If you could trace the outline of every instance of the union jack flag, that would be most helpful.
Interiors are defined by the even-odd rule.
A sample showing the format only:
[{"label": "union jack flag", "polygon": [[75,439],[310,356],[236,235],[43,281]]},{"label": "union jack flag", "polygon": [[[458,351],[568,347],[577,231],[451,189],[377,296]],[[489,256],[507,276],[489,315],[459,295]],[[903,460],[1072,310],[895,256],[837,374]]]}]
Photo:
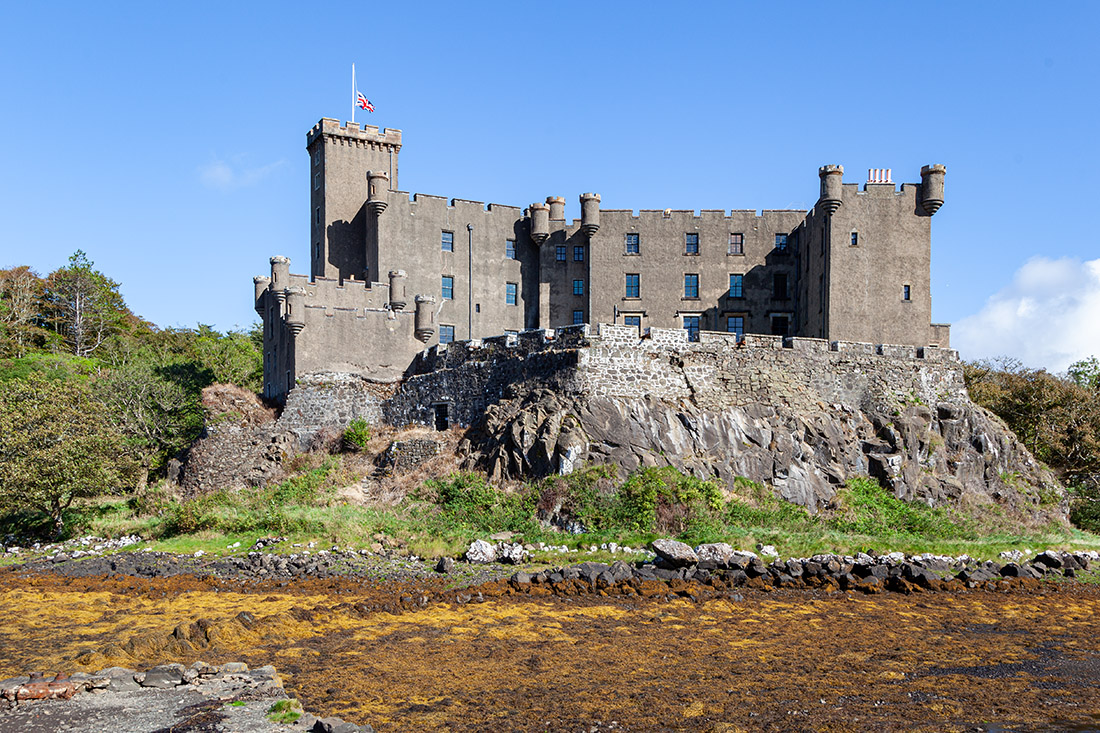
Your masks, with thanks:
[{"label": "union jack flag", "polygon": [[370,102],[361,92],[357,92],[357,103],[359,107],[366,110],[370,112],[374,112],[374,106]]}]

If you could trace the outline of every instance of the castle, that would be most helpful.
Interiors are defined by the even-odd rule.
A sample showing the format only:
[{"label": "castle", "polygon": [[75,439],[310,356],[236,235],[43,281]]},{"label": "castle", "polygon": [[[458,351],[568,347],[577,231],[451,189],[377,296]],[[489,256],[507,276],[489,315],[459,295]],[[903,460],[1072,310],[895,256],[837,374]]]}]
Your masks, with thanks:
[{"label": "castle", "polygon": [[323,119],[309,131],[311,242],[310,275],[291,274],[287,257],[271,257],[271,277],[255,277],[255,303],[264,325],[264,395],[282,402],[302,376],[320,373],[352,374],[379,382],[394,382],[409,374],[417,355],[431,345],[588,323],[622,327],[642,338],[661,329],[683,329],[688,342],[699,340],[701,332],[754,334],[916,347],[949,347],[949,325],[930,323],[930,218],[943,203],[945,166],[924,166],[919,184],[894,185],[888,169],[872,169],[865,185],[845,183],[841,165],[820,168],[820,198],[811,210],[602,210],[598,193],[580,195],[581,219],[565,220],[565,199],[552,196],[524,208],[400,192],[397,177],[402,131]]}]

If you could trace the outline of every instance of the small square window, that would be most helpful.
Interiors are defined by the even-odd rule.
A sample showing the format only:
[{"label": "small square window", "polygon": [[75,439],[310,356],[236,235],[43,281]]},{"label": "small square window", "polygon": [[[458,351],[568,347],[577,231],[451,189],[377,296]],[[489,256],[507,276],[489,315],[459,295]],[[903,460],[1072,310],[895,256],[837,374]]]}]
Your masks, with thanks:
[{"label": "small square window", "polygon": [[636,315],[632,316],[624,316],[623,323],[625,326],[638,328],[640,332],[641,324],[641,316]]},{"label": "small square window", "polygon": [[640,274],[626,274],[625,297],[630,298],[640,298]]},{"label": "small square window", "polygon": [[743,274],[730,274],[729,287],[729,297],[734,298],[743,298]]},{"label": "small square window", "polygon": [[441,284],[442,297],[444,300],[453,299],[453,276],[442,276],[442,286]]},{"label": "small square window", "polygon": [[573,260],[576,262],[583,262],[585,258],[584,245],[576,245],[573,249]]},{"label": "small square window", "polygon": [[685,254],[699,254],[699,235],[696,233],[685,233]]},{"label": "small square window", "polygon": [[555,255],[556,261],[565,262],[567,258],[567,250],[566,246],[562,245],[556,245]]},{"label": "small square window", "polygon": [[442,231],[441,236],[441,251],[453,252],[453,232],[447,231]]},{"label": "small square window", "polygon": [[574,310],[572,323],[575,325],[584,324],[584,310]]},{"label": "small square window", "polygon": [[506,305],[517,305],[517,284],[509,282],[510,283],[506,283]]},{"label": "small square window", "polygon": [[640,235],[636,233],[627,233],[625,236],[625,250],[626,254],[640,254]]},{"label": "small square window", "polygon": [[454,341],[455,334],[453,325],[443,325],[441,324],[439,328],[439,344],[448,344]]},{"label": "small square window", "polygon": [[788,235],[783,233],[775,233],[775,249],[782,251],[786,251],[788,244]]},{"label": "small square window", "polygon": [[573,294],[577,296],[584,296],[584,279],[574,279],[573,282]]},{"label": "small square window", "polygon": [[699,297],[699,278],[698,274],[685,274],[684,279],[684,297],[694,299]]},{"label": "small square window", "polygon": [[729,237],[728,254],[735,255],[740,255],[744,254],[744,237],[743,233],[731,233]]},{"label": "small square window", "polygon": [[734,333],[740,338],[744,333],[744,316],[728,316],[726,320],[726,329],[728,333]]},{"label": "small square window", "polygon": [[850,243],[851,246],[859,246],[859,237],[858,232],[851,232]]},{"label": "small square window", "polygon": [[516,244],[515,240],[507,239],[506,241],[505,254],[506,259],[516,260]]},{"label": "small square window", "polygon": [[910,285],[903,285],[903,301],[911,301],[911,289]]},{"label": "small square window", "polygon": [[684,329],[688,332],[688,340],[694,342],[699,341],[699,336],[701,317],[698,315],[686,315],[682,317]]}]

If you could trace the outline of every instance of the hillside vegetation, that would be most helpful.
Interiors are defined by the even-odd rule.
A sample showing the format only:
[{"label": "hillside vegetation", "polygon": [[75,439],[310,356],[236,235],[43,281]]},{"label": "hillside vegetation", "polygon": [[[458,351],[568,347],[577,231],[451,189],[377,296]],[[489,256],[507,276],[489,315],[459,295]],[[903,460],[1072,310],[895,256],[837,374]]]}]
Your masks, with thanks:
[{"label": "hillside vegetation", "polygon": [[[227,540],[273,534],[343,544],[385,544],[429,555],[455,552],[474,537],[509,531],[529,542],[576,546],[643,543],[657,536],[675,536],[690,542],[725,540],[739,545],[772,544],[792,554],[867,548],[976,553],[1029,544],[1095,545],[1100,539],[1058,526],[1022,530],[994,510],[981,517],[899,501],[868,478],[850,481],[832,504],[816,514],[776,499],[767,487],[740,480],[730,487],[684,475],[670,468],[643,469],[621,480],[602,466],[590,466],[567,477],[492,485],[482,475],[457,472],[453,461],[407,479],[400,492],[349,499],[348,487],[370,485],[386,440],[358,423],[329,448],[288,460],[285,480],[260,488],[222,490],[185,501],[163,481],[166,464],[202,431],[201,389],[219,381],[256,391],[263,379],[258,329],[220,333],[202,324],[193,329],[162,329],[133,315],[122,300],[117,283],[98,271],[84,253],[76,252],[65,266],[42,278],[24,266],[0,271],[0,534],[58,536],[87,532],[110,536],[138,532],[169,550],[224,546]],[[973,400],[1000,416],[1038,458],[1046,462],[1074,492],[1072,519],[1079,528],[1100,532],[1100,363],[1094,358],[1074,364],[1065,376],[1027,369],[1012,361],[969,364],[965,374]]]}]

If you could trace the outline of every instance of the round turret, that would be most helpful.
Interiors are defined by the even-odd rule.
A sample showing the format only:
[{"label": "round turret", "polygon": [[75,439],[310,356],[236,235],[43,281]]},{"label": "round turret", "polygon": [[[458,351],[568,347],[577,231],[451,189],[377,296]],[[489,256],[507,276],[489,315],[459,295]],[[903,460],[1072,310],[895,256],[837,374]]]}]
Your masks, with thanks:
[{"label": "round turret", "polygon": [[588,237],[593,237],[600,227],[600,195],[595,193],[585,193],[580,195],[582,230]]},{"label": "round turret", "polygon": [[831,215],[842,206],[842,188],[843,166],[839,165],[825,165],[818,170],[821,183],[821,192],[819,202],[827,214]]},{"label": "round turret", "polygon": [[265,294],[270,287],[271,279],[263,276],[254,277],[255,309],[258,314],[262,316],[264,312],[264,306],[263,299]]},{"label": "round turret", "polygon": [[407,303],[406,293],[407,273],[402,270],[389,271],[389,306],[392,311],[402,311],[405,307]]},{"label": "round turret", "polygon": [[435,335],[435,297],[428,295],[415,295],[414,331],[416,339],[426,343]]},{"label": "round turret", "polygon": [[389,177],[387,173],[382,171],[368,171],[367,175],[368,183],[368,192],[367,203],[368,209],[372,214],[376,216],[384,212],[388,205]]},{"label": "round turret", "polygon": [[537,203],[532,203],[529,208],[529,214],[531,225],[531,237],[536,245],[541,245],[549,236],[550,232],[549,230],[550,208],[547,204]]},{"label": "round turret", "polygon": [[280,302],[284,302],[286,298],[285,288],[289,285],[290,280],[289,275],[290,259],[284,256],[277,255],[270,258],[271,270],[271,275],[270,286],[276,297]]},{"label": "round turret", "polygon": [[922,183],[921,190],[921,203],[924,210],[930,217],[944,204],[944,184],[946,167],[941,164],[923,166],[921,170]]},{"label": "round turret", "polygon": [[565,220],[565,198],[551,196],[546,198],[546,202],[549,206],[549,220]]},{"label": "round turret", "polygon": [[296,286],[291,288],[287,288],[283,291],[287,302],[286,323],[291,332],[296,336],[305,328],[305,303],[304,303],[306,292],[304,287]]}]

